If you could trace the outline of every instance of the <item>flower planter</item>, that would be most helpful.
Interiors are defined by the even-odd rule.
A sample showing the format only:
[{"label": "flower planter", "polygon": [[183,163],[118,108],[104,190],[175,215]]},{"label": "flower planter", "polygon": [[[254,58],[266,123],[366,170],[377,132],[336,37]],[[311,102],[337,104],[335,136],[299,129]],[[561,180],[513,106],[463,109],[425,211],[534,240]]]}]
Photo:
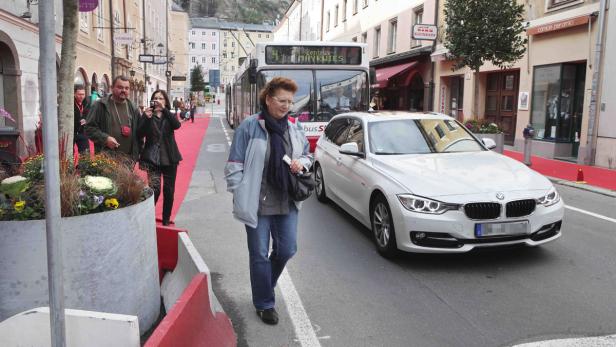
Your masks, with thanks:
[{"label": "flower planter", "polygon": [[504,150],[504,133],[492,134],[494,133],[474,133],[475,136],[480,140],[483,138],[489,138],[495,141],[496,145],[496,148],[492,149],[495,151],[502,154]]},{"label": "flower planter", "polygon": [[[160,295],[153,196],[142,202],[115,210],[75,217],[62,218],[61,227],[63,234],[63,256],[65,308],[133,315],[138,316],[141,333],[146,332],[158,319],[160,308]],[[36,307],[48,305],[48,293],[46,249],[45,220],[27,221],[0,221],[0,322],[20,312]]]}]

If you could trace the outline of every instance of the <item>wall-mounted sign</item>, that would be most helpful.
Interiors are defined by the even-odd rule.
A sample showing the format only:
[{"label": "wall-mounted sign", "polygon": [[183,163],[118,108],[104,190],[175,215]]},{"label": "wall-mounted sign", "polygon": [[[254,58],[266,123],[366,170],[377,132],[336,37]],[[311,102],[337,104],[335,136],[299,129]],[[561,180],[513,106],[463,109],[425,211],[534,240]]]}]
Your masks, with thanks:
[{"label": "wall-mounted sign", "polygon": [[421,24],[413,25],[412,34],[412,38],[416,40],[436,40],[438,32],[437,25]]},{"label": "wall-mounted sign", "polygon": [[186,81],[186,76],[173,76],[171,77],[172,81]]},{"label": "wall-mounted sign", "polygon": [[98,7],[98,0],[79,0],[79,12],[90,12],[92,11]]},{"label": "wall-mounted sign", "polygon": [[153,63],[154,61],[154,56],[149,54],[140,54],[139,57],[139,62],[146,63]]},{"label": "wall-mounted sign", "polygon": [[153,64],[166,64],[167,62],[167,57],[165,56],[155,55],[154,58]]},{"label": "wall-mounted sign", "polygon": [[581,25],[587,24],[590,20],[588,15],[573,18],[549,23],[532,27],[527,30],[527,35],[533,35],[546,33],[565,29]]},{"label": "wall-mounted sign", "polygon": [[518,110],[528,110],[529,108],[529,92],[527,92],[521,91],[523,92],[519,92],[518,106]]},{"label": "wall-mounted sign", "polygon": [[118,44],[122,44],[129,45],[133,43],[133,36],[131,32],[114,32],[114,43]]},{"label": "wall-mounted sign", "polygon": [[440,112],[444,114],[446,110],[446,90],[447,90],[445,85],[441,85],[440,98]]}]

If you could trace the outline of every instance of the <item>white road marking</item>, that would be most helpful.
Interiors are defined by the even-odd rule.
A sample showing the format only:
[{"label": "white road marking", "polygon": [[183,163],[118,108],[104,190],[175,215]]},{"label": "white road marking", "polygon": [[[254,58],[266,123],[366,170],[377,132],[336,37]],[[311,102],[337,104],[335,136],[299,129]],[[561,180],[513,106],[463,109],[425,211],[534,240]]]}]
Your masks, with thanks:
[{"label": "white road marking", "polygon": [[616,223],[616,219],[608,217],[595,213],[581,209],[567,205],[565,205],[565,208],[568,209],[591,216],[597,218],[614,223]]},{"label": "white road marking", "polygon": [[512,347],[585,347],[583,346],[592,347],[610,347],[616,346],[616,335],[606,335],[608,336],[603,336],[583,338],[575,338],[559,339],[542,341],[520,344]]},{"label": "white road marking", "polygon": [[320,343],[317,337],[310,320],[304,308],[299,295],[286,269],[285,269],[279,278],[278,283],[290,317],[295,329],[296,336],[302,347],[321,347]]}]

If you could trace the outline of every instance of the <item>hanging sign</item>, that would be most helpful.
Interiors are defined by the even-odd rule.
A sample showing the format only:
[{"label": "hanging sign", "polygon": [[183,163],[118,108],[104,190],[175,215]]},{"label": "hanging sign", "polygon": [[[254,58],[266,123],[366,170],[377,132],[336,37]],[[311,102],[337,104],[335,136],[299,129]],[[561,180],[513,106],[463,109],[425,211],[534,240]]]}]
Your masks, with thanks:
[{"label": "hanging sign", "polygon": [[98,0],[79,0],[79,12],[90,12],[94,10],[98,7]]},{"label": "hanging sign", "polygon": [[115,32],[114,35],[114,43],[117,44],[124,44],[129,45],[133,43],[133,36],[131,32]]}]

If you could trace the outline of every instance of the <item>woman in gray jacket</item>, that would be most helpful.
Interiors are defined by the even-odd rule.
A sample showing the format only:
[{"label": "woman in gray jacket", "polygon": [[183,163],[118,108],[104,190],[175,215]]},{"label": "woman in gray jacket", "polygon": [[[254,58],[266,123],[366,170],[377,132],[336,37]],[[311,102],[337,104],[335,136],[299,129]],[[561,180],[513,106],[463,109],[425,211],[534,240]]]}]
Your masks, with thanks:
[{"label": "woman in gray jacket", "polygon": [[[233,193],[233,216],[246,225],[248,248],[249,252],[252,298],[257,314],[265,324],[278,324],[278,315],[275,309],[274,287],[287,262],[295,253],[297,249],[296,243],[298,212],[302,202],[293,201],[289,194],[289,171],[294,174],[309,169],[312,165],[312,158],[309,152],[309,144],[302,129],[288,118],[288,113],[293,104],[293,98],[298,85],[288,78],[276,77],[266,84],[259,96],[262,111],[244,120],[236,130],[225,170],[228,190]],[[287,164],[282,160],[285,155],[291,158],[291,165]],[[272,240],[272,250],[270,254],[270,235]]]}]

